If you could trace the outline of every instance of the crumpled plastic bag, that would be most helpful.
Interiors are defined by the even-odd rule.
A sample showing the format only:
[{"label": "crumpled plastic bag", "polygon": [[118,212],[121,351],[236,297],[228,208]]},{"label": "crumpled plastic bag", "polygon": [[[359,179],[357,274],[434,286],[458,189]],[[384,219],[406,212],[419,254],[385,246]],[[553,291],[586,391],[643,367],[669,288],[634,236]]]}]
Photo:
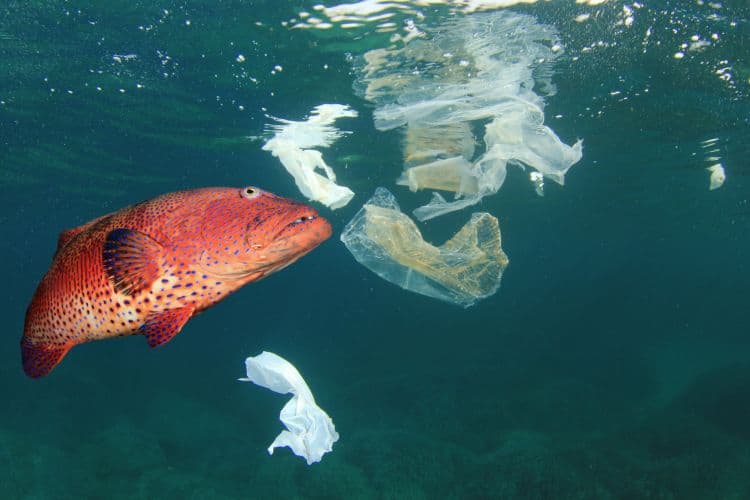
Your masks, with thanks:
[{"label": "crumpled plastic bag", "polygon": [[[423,221],[479,203],[483,197],[497,193],[505,181],[508,165],[527,167],[562,185],[567,171],[582,158],[582,141],[567,146],[544,121],[545,96],[556,93],[552,80],[555,60],[563,53],[561,39],[553,27],[540,23],[532,16],[505,10],[482,15],[456,16],[439,25],[425,28],[425,33],[411,41],[369,51],[355,61],[356,82],[355,89],[363,98],[375,104],[373,115],[375,127],[382,131],[404,127],[404,173],[398,182],[413,190],[428,189],[455,194],[447,199],[435,192],[430,202],[414,211],[415,218]],[[476,140],[475,133],[483,124],[485,131],[483,148]]]},{"label": "crumpled plastic bag", "polygon": [[325,411],[318,407],[308,386],[298,371],[290,362],[271,352],[264,351],[255,357],[249,357],[245,360],[247,377],[237,380],[250,382],[281,394],[293,394],[293,396],[282,409],[279,417],[287,430],[282,431],[268,448],[269,454],[273,454],[274,449],[278,447],[288,447],[297,455],[306,459],[308,465],[320,461],[324,454],[331,451],[333,445],[339,438],[332,421]]},{"label": "crumpled plastic bag", "polygon": [[543,113],[541,108],[524,101],[511,101],[504,104],[503,118],[496,118],[486,125],[484,140],[487,150],[472,164],[461,155],[407,168],[396,183],[408,186],[411,190],[432,189],[456,193],[455,199],[448,201],[438,193],[434,193],[432,200],[413,212],[420,221],[428,220],[438,216],[476,204],[484,197],[496,193],[504,183],[508,164],[527,165],[542,175],[562,185],[567,171],[582,158],[582,141],[578,141],[572,146],[565,145],[548,126],[543,125]]},{"label": "crumpled plastic bag", "polygon": [[448,241],[437,247],[425,242],[415,223],[401,211],[393,195],[386,189],[381,187],[346,226],[341,236],[342,241],[358,262],[377,274],[382,278],[405,289],[465,307],[471,306],[478,300],[492,295],[498,290],[504,269],[508,266],[508,259],[501,247],[501,239],[498,220],[488,213],[475,213],[467,223]]},{"label": "crumpled plastic bag", "polygon": [[345,206],[355,195],[349,188],[336,184],[336,174],[324,160],[321,152],[312,148],[328,147],[336,140],[349,132],[339,130],[332,125],[340,118],[352,118],[357,116],[357,112],[349,107],[341,104],[322,104],[313,109],[308,119],[304,121],[294,121],[276,118],[277,124],[266,128],[276,134],[264,144],[262,149],[268,151],[280,160],[283,165],[293,177],[298,188],[304,196],[311,200],[317,201],[333,209]]}]

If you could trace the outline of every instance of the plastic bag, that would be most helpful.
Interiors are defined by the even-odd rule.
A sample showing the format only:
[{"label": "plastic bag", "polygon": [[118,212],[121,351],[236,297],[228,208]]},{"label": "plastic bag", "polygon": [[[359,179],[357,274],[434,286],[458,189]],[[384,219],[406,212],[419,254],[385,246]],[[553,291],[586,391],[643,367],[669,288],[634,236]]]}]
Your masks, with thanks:
[{"label": "plastic bag", "polygon": [[[333,209],[345,206],[355,194],[348,188],[337,184],[334,171],[324,162],[321,152],[313,148],[330,146],[333,142],[349,132],[337,130],[332,124],[338,119],[344,117],[356,117],[358,113],[347,106],[338,104],[324,104],[315,107],[306,121],[294,121],[275,118],[279,124],[267,127],[276,134],[261,148],[278,158],[287,170],[293,177],[298,188],[309,200],[317,201]],[[323,175],[317,171],[322,171]]]},{"label": "plastic bag", "polygon": [[[376,105],[373,115],[376,129],[385,130],[404,127],[404,172],[399,182],[412,190],[433,189],[455,193],[453,199],[447,200],[436,192],[430,203],[415,210],[414,215],[422,221],[476,204],[484,197],[496,193],[504,183],[508,163],[531,168],[562,185],[566,173],[582,156],[582,141],[567,146],[544,122],[544,96],[554,94],[556,90],[551,80],[555,60],[562,54],[561,40],[554,28],[540,23],[532,16],[505,11],[490,14],[454,17],[439,26],[426,28],[426,36],[365,53],[355,64],[357,79],[355,88],[361,96]],[[477,143],[473,133],[483,125],[485,131],[483,148],[475,153]]]},{"label": "plastic bag", "polygon": [[306,459],[308,465],[320,461],[324,454],[331,451],[333,445],[339,438],[331,418],[317,405],[309,388],[297,369],[285,359],[271,352],[265,351],[254,357],[249,357],[245,360],[247,377],[238,380],[247,381],[281,394],[293,394],[293,396],[282,409],[279,417],[287,430],[282,431],[268,448],[269,454],[273,454],[274,449],[278,447],[288,447],[297,455]]},{"label": "plastic bag", "polygon": [[384,188],[378,188],[373,196],[345,227],[340,238],[358,262],[388,281],[408,290],[466,307],[473,305],[476,301],[494,294],[499,287],[503,272],[508,264],[508,259],[501,247],[501,239],[498,220],[488,213],[477,213],[449,240],[438,248],[424,241],[418,228],[410,218],[401,212],[393,195]]}]

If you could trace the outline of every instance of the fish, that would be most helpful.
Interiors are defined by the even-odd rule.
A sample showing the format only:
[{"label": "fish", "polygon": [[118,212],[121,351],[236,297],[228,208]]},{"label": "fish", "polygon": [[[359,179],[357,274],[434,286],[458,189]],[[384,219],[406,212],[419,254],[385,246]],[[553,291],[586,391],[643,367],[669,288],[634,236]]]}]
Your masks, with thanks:
[{"label": "fish", "polygon": [[131,335],[143,335],[152,348],[170,341],[194,315],[216,304],[245,285],[263,278],[292,264],[332,236],[331,224],[310,206],[248,185],[242,188],[216,187],[173,192],[122,209],[61,233],[51,265],[39,284],[27,309],[21,347],[22,368],[28,377],[39,378],[49,374],[75,345],[92,341]]}]

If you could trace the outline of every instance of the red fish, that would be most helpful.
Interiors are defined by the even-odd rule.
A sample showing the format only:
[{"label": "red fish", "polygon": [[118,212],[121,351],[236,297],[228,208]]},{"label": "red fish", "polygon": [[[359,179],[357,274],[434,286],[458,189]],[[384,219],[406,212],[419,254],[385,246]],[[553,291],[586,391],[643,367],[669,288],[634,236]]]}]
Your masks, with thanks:
[{"label": "red fish", "polygon": [[79,227],[61,233],[51,266],[39,285],[27,310],[21,353],[24,371],[29,377],[40,377],[49,373],[75,345],[94,340],[137,334],[143,334],[151,347],[166,343],[179,332],[193,315],[213,305],[246,284],[260,279],[292,263],[315,248],[331,235],[331,225],[310,206],[251,187],[241,188],[209,188],[170,193],[101,217]]}]

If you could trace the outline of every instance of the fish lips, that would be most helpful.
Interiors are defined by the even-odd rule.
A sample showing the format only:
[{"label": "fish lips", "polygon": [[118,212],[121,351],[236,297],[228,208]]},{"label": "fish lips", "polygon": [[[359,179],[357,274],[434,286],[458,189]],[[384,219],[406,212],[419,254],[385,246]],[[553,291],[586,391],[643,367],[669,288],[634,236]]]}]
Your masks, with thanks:
[{"label": "fish lips", "polygon": [[327,239],[332,235],[332,228],[329,222],[312,209],[299,215],[294,219],[285,225],[275,236],[272,244],[292,238],[297,238],[311,242],[315,242],[310,246],[315,247]]}]

